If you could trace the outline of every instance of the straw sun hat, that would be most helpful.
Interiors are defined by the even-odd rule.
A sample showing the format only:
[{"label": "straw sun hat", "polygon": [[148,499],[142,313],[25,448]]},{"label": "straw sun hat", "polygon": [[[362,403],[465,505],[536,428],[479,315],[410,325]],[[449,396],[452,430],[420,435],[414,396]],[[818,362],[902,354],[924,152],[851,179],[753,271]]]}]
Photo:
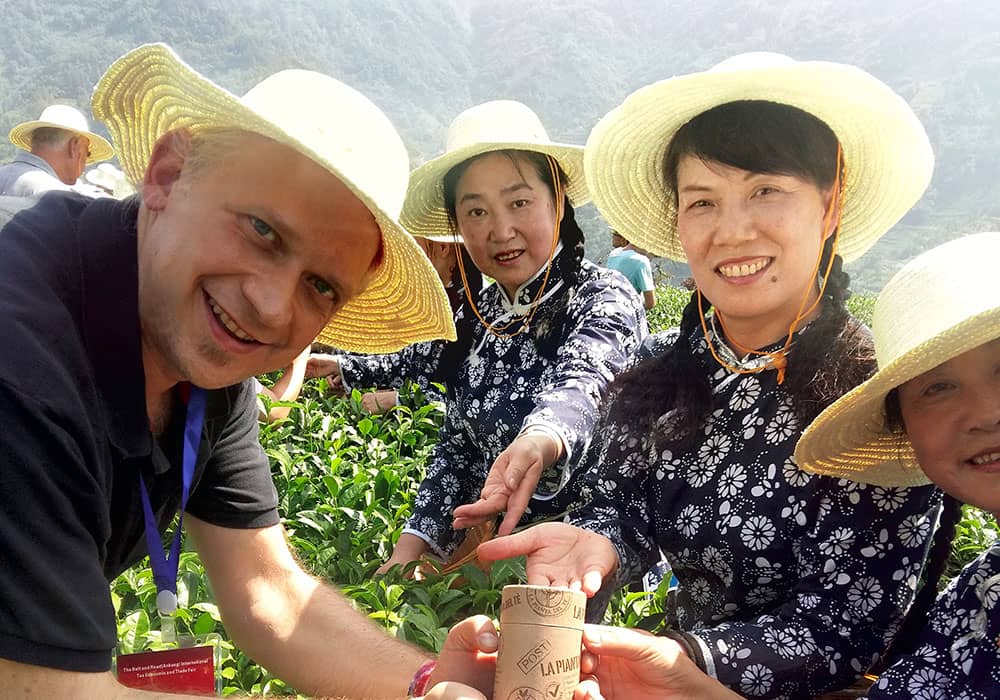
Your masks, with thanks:
[{"label": "straw sun hat", "polygon": [[572,204],[577,207],[589,201],[583,167],[583,150],[581,146],[552,142],[538,116],[523,103],[507,100],[498,100],[480,104],[461,113],[452,121],[447,132],[445,153],[419,167],[411,173],[410,183],[402,215],[403,225],[415,235],[427,237],[450,232],[450,223],[445,206],[443,182],[445,175],[455,166],[473,157],[500,150],[521,150],[537,152],[552,156],[566,174],[568,182],[566,192]]},{"label": "straw sun hat", "polygon": [[359,92],[323,74],[302,70],[284,70],[263,80],[240,99],[189,68],[166,44],[151,44],[137,48],[113,63],[94,90],[92,110],[97,118],[105,122],[116,144],[122,166],[131,183],[141,182],[156,139],[171,130],[185,128],[195,133],[210,126],[237,129],[267,137],[312,159],[345,184],[370,209],[382,232],[384,259],[367,288],[338,311],[322,331],[317,340],[344,350],[359,352],[390,352],[414,342],[438,338],[456,338],[449,302],[437,274],[414,239],[396,222],[406,193],[409,165],[407,152],[397,132],[383,112]]},{"label": "straw sun hat", "polygon": [[677,236],[675,203],[663,175],[664,156],[675,134],[687,122],[711,108],[734,101],[761,100],[794,106],[826,122],[840,142],[846,169],[845,192],[839,251],[845,262],[857,258],[897,222],[918,199],[930,181],[934,161],[931,146],[922,125],[906,102],[881,81],[854,66],[825,62],[798,62],[779,54],[754,53],[735,56],[709,70],[656,82],[635,92],[597,123],[587,142],[585,158],[587,182],[595,203],[612,228],[623,233],[635,246],[682,263],[686,258]]},{"label": "straw sun hat", "polygon": [[908,437],[885,426],[884,397],[893,389],[943,363],[1000,336],[1000,277],[995,273],[996,261],[1000,259],[1000,233],[990,232],[963,237],[937,247],[915,258],[895,275],[880,294],[874,310],[873,322],[878,370],[873,377],[833,403],[806,429],[795,450],[797,464],[806,471],[884,486],[906,486],[930,483],[916,463]]},{"label": "straw sun hat", "polygon": [[90,130],[86,117],[80,111],[69,105],[56,104],[46,107],[38,119],[21,123],[13,127],[9,134],[10,141],[16,146],[27,151],[31,150],[32,134],[36,129],[46,127],[66,130],[89,139],[90,156],[86,162],[93,163],[113,158],[115,153],[110,143],[104,138]]}]

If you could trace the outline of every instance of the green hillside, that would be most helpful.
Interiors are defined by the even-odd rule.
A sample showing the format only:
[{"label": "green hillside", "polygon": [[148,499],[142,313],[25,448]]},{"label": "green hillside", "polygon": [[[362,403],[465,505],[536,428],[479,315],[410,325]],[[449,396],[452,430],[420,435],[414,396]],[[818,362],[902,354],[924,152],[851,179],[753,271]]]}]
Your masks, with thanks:
[{"label": "green hillside", "polygon": [[[801,58],[853,62],[883,79],[909,100],[925,124],[937,152],[938,167],[929,193],[902,223],[851,269],[858,290],[877,290],[902,263],[920,251],[957,234],[1000,227],[1000,140],[992,126],[1000,104],[1000,3],[916,0],[875,3],[858,0],[791,2],[708,0],[696,4],[662,0],[554,0],[546,4],[533,0],[335,0],[240,1],[123,0],[112,5],[72,2],[0,2],[0,130],[36,116],[47,103],[61,98],[87,108],[91,87],[111,60],[141,42],[167,41],[191,64],[229,89],[241,93],[267,74],[286,67],[309,67],[333,74],[365,92],[388,113],[403,134],[415,165],[441,151],[446,125],[458,111],[483,100],[502,97],[522,100],[538,111],[556,140],[582,143],[594,122],[629,92],[649,82],[709,66],[733,54],[751,50],[777,51]],[[581,214],[592,257],[601,260],[609,247],[605,228],[591,207]],[[12,156],[13,146],[0,145],[0,158]]]}]

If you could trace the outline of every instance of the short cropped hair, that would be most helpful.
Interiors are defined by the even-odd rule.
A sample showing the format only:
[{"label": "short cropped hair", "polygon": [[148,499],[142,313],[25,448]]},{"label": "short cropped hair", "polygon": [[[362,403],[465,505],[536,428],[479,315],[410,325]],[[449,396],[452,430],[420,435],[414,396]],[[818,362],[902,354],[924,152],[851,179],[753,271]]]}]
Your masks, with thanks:
[{"label": "short cropped hair", "polygon": [[31,146],[32,150],[42,147],[62,147],[72,138],[77,134],[69,130],[53,127],[38,127],[31,132]]}]

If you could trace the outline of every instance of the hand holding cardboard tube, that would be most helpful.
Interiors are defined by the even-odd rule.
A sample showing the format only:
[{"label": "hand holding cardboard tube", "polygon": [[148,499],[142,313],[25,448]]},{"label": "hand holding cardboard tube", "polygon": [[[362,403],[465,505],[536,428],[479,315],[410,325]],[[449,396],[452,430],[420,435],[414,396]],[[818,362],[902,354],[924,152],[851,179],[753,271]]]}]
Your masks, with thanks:
[{"label": "hand holding cardboard tube", "polygon": [[[585,624],[582,629],[583,652],[577,670],[569,671],[574,653],[579,654],[579,644],[561,665],[568,671],[564,684],[553,675],[560,664],[551,662],[554,654],[547,656],[546,676],[542,676],[542,698],[582,700],[644,700],[699,697],[709,700],[728,700],[741,697],[703,673],[685,654],[675,641],[639,630]],[[471,617],[452,628],[433,677],[451,680],[433,685],[424,700],[482,700],[489,697],[488,689],[495,659],[499,669],[512,664],[514,671],[506,677],[515,681],[525,676],[520,669],[537,670],[539,658],[555,641],[544,625],[528,632],[528,644],[522,629],[520,641],[516,640],[519,616],[508,613],[503,625],[510,635],[502,659],[495,654],[497,639],[493,622],[483,616]],[[513,600],[530,588],[546,592],[544,597],[533,598],[542,610],[557,610],[563,603],[558,589],[517,585],[505,594],[504,601]],[[531,682],[515,685],[505,697],[498,669],[493,700],[502,700],[540,697]],[[475,672],[470,674],[469,660],[472,656],[478,659]]]},{"label": "hand holding cardboard tube", "polygon": [[585,625],[583,639],[585,649],[581,661],[582,680],[573,695],[573,700],[662,700],[666,698],[703,698],[707,700],[733,700],[741,697],[701,671],[674,640],[656,636],[641,630],[593,625]]}]

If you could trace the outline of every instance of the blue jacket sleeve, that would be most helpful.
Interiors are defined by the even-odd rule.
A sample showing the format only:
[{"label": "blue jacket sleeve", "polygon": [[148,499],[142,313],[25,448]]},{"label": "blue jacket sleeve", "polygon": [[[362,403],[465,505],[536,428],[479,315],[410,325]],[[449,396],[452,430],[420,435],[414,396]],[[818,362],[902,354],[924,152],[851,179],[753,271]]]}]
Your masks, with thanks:
[{"label": "blue jacket sleeve", "polygon": [[470,439],[453,404],[449,404],[439,441],[429,458],[425,476],[418,489],[412,514],[405,525],[403,532],[413,534],[425,540],[437,556],[446,558],[459,546],[464,537],[464,531],[456,531],[452,526],[452,511],[458,506],[475,500],[486,475],[485,459],[481,451]]},{"label": "blue jacket sleeve", "polygon": [[395,353],[366,355],[356,354],[340,354],[340,368],[345,387],[349,390],[356,388],[398,389],[408,380],[412,381],[420,387],[428,397],[434,400],[443,400],[443,394],[430,382],[444,344],[443,341],[428,341],[407,346]]},{"label": "blue jacket sleeve", "polygon": [[566,449],[565,457],[542,473],[535,498],[551,499],[565,486],[571,475],[571,466],[589,442],[598,416],[600,404],[612,379],[629,365],[633,355],[648,332],[645,314],[640,301],[634,290],[620,276],[607,274],[583,284],[569,305],[570,331],[558,351],[557,359],[542,377],[542,390],[537,394],[534,409],[523,421],[522,430],[535,426],[545,427],[559,435]]},{"label": "blue jacket sleeve", "polygon": [[897,657],[869,691],[868,700],[909,700],[920,697],[977,700],[1000,697],[1000,646],[996,643],[1000,635],[1000,541],[971,563],[940,594],[912,653]]}]

